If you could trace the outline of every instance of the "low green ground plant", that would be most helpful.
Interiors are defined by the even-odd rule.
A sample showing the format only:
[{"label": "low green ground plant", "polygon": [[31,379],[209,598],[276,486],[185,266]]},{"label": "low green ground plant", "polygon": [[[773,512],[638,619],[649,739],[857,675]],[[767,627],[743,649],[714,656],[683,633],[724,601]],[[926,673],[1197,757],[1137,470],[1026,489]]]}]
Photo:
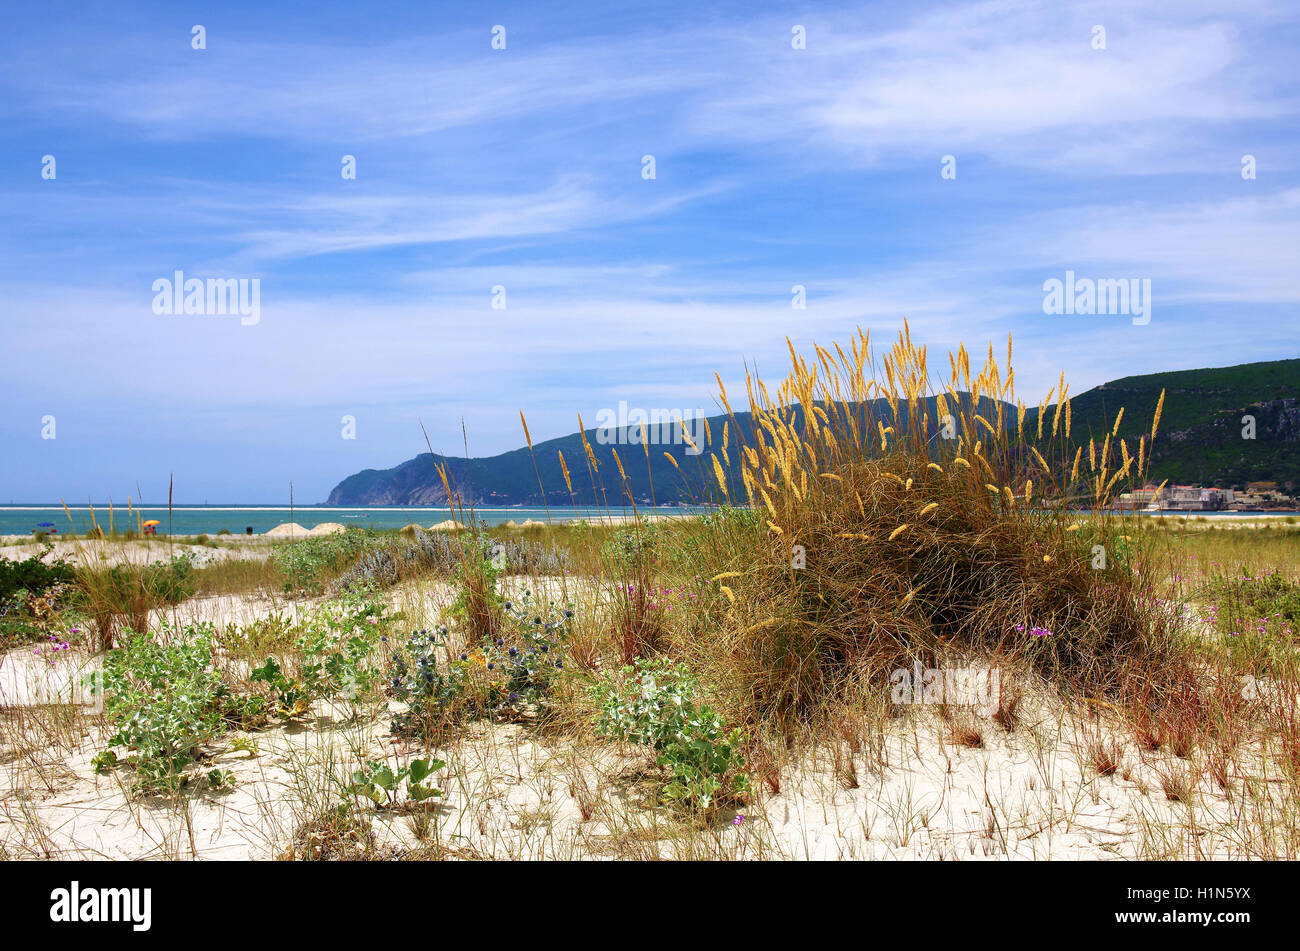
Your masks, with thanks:
[{"label": "low green ground plant", "polygon": [[1300,659],[1300,640],[1296,637],[1300,626],[1300,583],[1274,569],[1249,570],[1240,568],[1235,572],[1216,572],[1200,588],[1197,595],[1204,604],[1205,619],[1215,631],[1234,664],[1245,673],[1268,675],[1294,669]]},{"label": "low green ground plant", "polygon": [[445,766],[445,762],[435,758],[417,758],[396,769],[385,763],[368,760],[362,769],[354,771],[344,797],[356,796],[368,800],[380,808],[392,808],[398,805],[398,798],[404,783],[408,801],[417,804],[443,795],[442,790],[430,785],[426,781]]},{"label": "low green ground plant", "polygon": [[114,749],[122,749],[140,787],[149,790],[177,789],[185,768],[193,762],[199,749],[223,732],[231,715],[243,716],[255,712],[256,701],[243,701],[234,697],[212,664],[211,625],[195,625],[165,640],[146,633],[128,632],[121,645],[108,653],[104,659],[102,682],[105,715],[113,731],[107,745],[114,757],[100,761],[100,765],[119,761]]},{"label": "low green ground plant", "polygon": [[638,660],[615,675],[603,678],[591,690],[600,710],[595,726],[599,735],[651,748],[672,777],[664,791],[666,797],[706,811],[721,802],[739,800],[749,789],[742,749],[744,737],[740,729],[728,729],[721,715],[698,700],[698,686],[686,667],[663,658],[652,660]]}]

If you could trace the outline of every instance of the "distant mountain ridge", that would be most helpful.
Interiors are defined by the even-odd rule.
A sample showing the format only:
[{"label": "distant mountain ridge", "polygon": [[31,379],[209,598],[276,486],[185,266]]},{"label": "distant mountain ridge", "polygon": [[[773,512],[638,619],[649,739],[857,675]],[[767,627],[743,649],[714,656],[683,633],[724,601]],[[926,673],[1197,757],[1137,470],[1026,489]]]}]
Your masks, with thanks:
[{"label": "distant mountain ridge", "polygon": [[[424,453],[387,470],[366,469],[341,481],[330,494],[327,505],[445,505],[449,500],[436,466],[445,466],[451,486],[464,502],[492,506],[557,504],[624,504],[624,490],[617,462],[622,462],[628,490],[637,503],[694,503],[710,493],[701,483],[703,479],[716,488],[711,467],[705,472],[698,464],[707,458],[693,451],[686,438],[702,449],[707,445],[706,434],[711,433],[715,445],[732,417],[722,414],[685,420],[686,436],[677,422],[646,426],[648,449],[640,443],[640,426],[587,429],[585,434],[598,466],[593,479],[580,433],[535,443],[531,453],[527,447],[488,457],[469,459]],[[752,417],[748,411],[736,414],[730,441],[734,448],[738,436],[752,442]],[[863,414],[883,412],[883,399],[856,408]],[[567,486],[560,462],[561,452],[571,477]],[[793,414],[796,427],[803,423],[797,407]],[[538,481],[547,489],[543,498]]]},{"label": "distant mountain ridge", "polygon": [[[580,433],[535,443],[531,453],[526,447],[495,456],[469,459],[424,453],[387,470],[366,469],[341,481],[330,494],[326,505],[445,505],[449,501],[436,465],[444,465],[454,492],[466,503],[491,506],[624,504],[624,490],[617,462],[622,462],[628,490],[637,503],[690,503],[706,499],[717,486],[706,456],[692,452],[680,423],[646,425],[649,452],[641,443],[639,426],[587,429],[585,434],[598,466],[593,480]],[[723,414],[685,421],[688,434],[697,447],[705,448],[709,432],[714,446],[720,441],[725,423],[733,427],[730,438],[734,450],[739,437],[752,443],[752,416],[747,410],[732,417]],[[886,401],[879,399],[855,407],[863,418],[879,418],[886,410]],[[561,452],[569,471],[572,494],[565,480],[560,461]],[[802,425],[801,410],[796,406],[792,418],[796,428]],[[929,399],[926,408],[934,416],[934,398]]]},{"label": "distant mountain ridge", "polygon": [[[1118,434],[1133,441],[1148,430],[1162,388],[1167,394],[1152,458],[1151,477],[1172,482],[1241,486],[1250,481],[1269,480],[1300,488],[1300,358],[1225,367],[1176,371],[1121,378],[1071,397],[1072,439],[1077,442],[1109,433],[1121,405],[1126,409]],[[632,496],[640,502],[690,503],[706,493],[701,484],[713,478],[702,466],[705,457],[691,453],[677,423],[648,426],[649,452],[639,443],[639,427],[585,431],[599,467],[594,487],[580,433],[575,433],[490,457],[471,458],[436,456],[462,501],[479,505],[622,504],[623,487],[612,452],[617,449]],[[329,505],[444,505],[449,502],[432,454],[426,452],[389,469],[366,469],[342,480],[329,494]],[[750,413],[736,413],[735,425],[747,441],[752,440]],[[728,416],[720,414],[706,419],[716,445]],[[1255,417],[1255,440],[1242,439],[1243,415]],[[566,486],[558,454],[562,453],[569,471],[572,495]],[[694,433],[706,429],[702,422],[688,419],[687,426],[698,446]],[[1036,424],[1037,406],[1027,412],[1026,427]],[[879,400],[876,405],[855,407],[861,413],[880,412]],[[1050,419],[1054,405],[1044,410]]]}]

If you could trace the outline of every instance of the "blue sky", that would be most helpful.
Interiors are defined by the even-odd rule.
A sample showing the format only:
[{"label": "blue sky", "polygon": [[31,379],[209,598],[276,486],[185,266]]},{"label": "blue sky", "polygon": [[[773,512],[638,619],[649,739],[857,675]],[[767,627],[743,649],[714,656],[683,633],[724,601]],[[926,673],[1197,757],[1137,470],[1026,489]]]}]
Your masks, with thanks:
[{"label": "blue sky", "polygon": [[[436,450],[461,454],[463,419],[472,456],[518,447],[522,408],[536,440],[570,432],[621,400],[638,407],[715,408],[714,371],[735,382],[747,361],[778,377],[786,345],[845,340],[861,325],[882,345],[908,320],[936,366],[959,340],[978,349],[1016,335],[1018,392],[1039,399],[1065,370],[1074,392],[1126,374],[1296,356],[1300,345],[1299,17],[1290,3],[660,4],[622,13],[605,4],[383,3],[51,4],[10,8],[0,46],[0,400],[0,501],[163,500],[173,471],[179,502],[265,502],[322,500],[336,481],[363,467],[387,467],[423,451],[422,419]],[[1151,279],[1153,319],[1043,314],[1043,282],[1065,274]],[[152,282],[179,269],[189,277],[260,279],[260,320],[154,314]],[[806,286],[807,309],[791,308],[792,286]],[[206,50],[191,48],[193,25],[206,27]],[[356,180],[341,177],[343,155],[356,156]],[[342,439],[342,416],[356,417],[356,439]],[[956,178],[941,177],[942,156],[955,156]],[[493,26],[505,26],[506,49],[492,49]],[[1242,156],[1255,156],[1256,178],[1242,178]],[[495,285],[506,287],[506,309],[491,308]],[[656,178],[642,178],[642,156],[654,155]],[[56,178],[42,178],[43,156],[55,156]],[[43,417],[54,416],[56,439],[42,439]],[[792,49],[793,27],[805,30],[807,49]],[[1105,27],[1105,50],[1092,48],[1095,25]]]}]

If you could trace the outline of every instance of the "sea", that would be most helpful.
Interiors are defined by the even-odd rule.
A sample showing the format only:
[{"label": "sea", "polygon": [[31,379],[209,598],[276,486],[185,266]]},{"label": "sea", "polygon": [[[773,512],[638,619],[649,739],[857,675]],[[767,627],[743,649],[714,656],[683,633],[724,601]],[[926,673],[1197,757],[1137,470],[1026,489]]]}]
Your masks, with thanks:
[{"label": "sea", "polygon": [[[157,533],[181,536],[215,535],[224,531],[235,534],[262,534],[281,524],[292,521],[308,530],[321,523],[336,522],[352,528],[399,529],[413,523],[425,528],[450,518],[469,519],[469,509],[456,514],[448,507],[353,507],[262,505],[227,506],[219,505],[159,507],[118,507],[107,504],[87,506],[0,505],[0,535],[27,535],[56,528],[56,534],[86,534],[96,523],[105,530],[139,530],[143,522],[158,519]],[[595,520],[603,514],[632,516],[631,507],[606,510],[569,506],[521,507],[477,507],[472,516],[490,526],[512,521],[565,522],[583,518]],[[1148,517],[1227,517],[1240,518],[1300,515],[1300,510],[1256,512],[1195,512],[1141,513]],[[687,515],[705,511],[705,507],[682,505],[652,507],[639,505],[637,512],[654,515]]]},{"label": "sea", "polygon": [[[107,503],[77,506],[20,505],[0,506],[0,535],[25,535],[40,531],[82,535],[97,524],[106,531],[139,530],[144,521],[159,520],[156,533],[181,536],[214,535],[226,530],[232,534],[262,534],[279,525],[291,521],[308,530],[321,523],[336,522],[352,528],[399,529],[413,523],[426,527],[448,519],[469,520],[470,509],[454,511],[447,507],[350,507],[263,505],[219,505],[156,507],[111,506]],[[603,510],[566,506],[522,507],[475,507],[472,517],[489,525],[529,520],[559,522],[585,518],[595,520],[603,514],[632,516],[631,507]],[[669,515],[691,514],[704,509],[690,506],[638,506],[642,514]]]}]

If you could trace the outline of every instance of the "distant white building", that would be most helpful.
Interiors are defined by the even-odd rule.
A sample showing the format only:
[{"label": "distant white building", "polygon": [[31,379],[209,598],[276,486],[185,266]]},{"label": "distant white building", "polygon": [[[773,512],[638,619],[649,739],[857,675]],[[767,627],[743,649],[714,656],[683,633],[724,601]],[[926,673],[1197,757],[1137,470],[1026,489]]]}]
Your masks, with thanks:
[{"label": "distant white building", "polygon": [[1153,507],[1162,511],[1207,511],[1222,510],[1233,501],[1233,490],[1216,487],[1203,487],[1187,485],[1177,485],[1166,488],[1157,499],[1153,500]]},{"label": "distant white building", "polygon": [[1224,509],[1234,501],[1233,490],[1216,487],[1204,487],[1188,485],[1176,485],[1160,488],[1149,486],[1121,494],[1116,504],[1120,509],[1155,511],[1212,511]]}]

